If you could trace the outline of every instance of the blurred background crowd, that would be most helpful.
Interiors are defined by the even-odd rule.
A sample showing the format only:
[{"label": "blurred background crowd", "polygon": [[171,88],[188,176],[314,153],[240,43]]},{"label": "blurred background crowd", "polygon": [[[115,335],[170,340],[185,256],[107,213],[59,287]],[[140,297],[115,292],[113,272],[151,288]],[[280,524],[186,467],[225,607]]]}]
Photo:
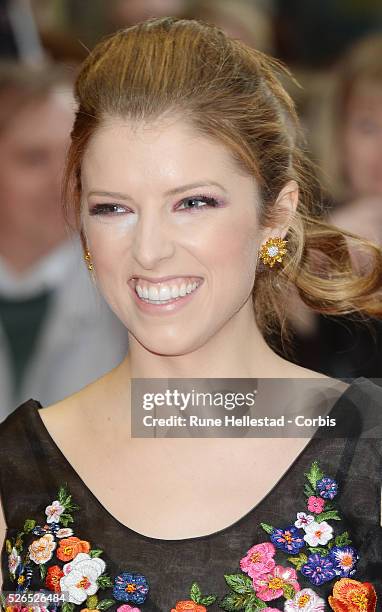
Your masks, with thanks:
[{"label": "blurred background crowd", "polygon": [[[0,420],[29,398],[36,398],[45,406],[75,392],[119,363],[128,349],[127,332],[101,297],[86,268],[79,239],[69,233],[59,204],[61,179],[75,107],[71,90],[78,66],[95,43],[104,35],[150,17],[170,15],[200,19],[219,25],[230,35],[280,59],[289,67],[297,81],[285,83],[297,106],[304,127],[308,148],[325,191],[318,203],[327,219],[382,246],[382,1],[376,0],[77,0],[0,0]],[[297,296],[292,296],[289,311],[294,336],[289,359],[304,366],[343,379],[364,376],[382,380],[382,322],[348,315],[339,317],[313,314]],[[360,254],[354,253],[355,266]]]}]

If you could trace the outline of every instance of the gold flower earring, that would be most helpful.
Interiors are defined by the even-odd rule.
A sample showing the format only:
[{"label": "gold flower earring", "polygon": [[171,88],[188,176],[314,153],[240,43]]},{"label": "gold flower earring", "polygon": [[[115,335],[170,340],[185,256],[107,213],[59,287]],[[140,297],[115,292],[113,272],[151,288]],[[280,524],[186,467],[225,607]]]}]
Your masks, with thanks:
[{"label": "gold flower earring", "polygon": [[88,250],[85,252],[84,259],[86,260],[88,269],[91,271],[93,270],[93,264],[91,262],[91,256],[89,251]]},{"label": "gold flower earring", "polygon": [[287,243],[287,241],[280,238],[279,236],[275,238],[269,238],[262,246],[260,252],[260,256],[264,264],[268,265],[272,268],[276,262],[282,262],[283,258],[287,251],[285,247]]}]

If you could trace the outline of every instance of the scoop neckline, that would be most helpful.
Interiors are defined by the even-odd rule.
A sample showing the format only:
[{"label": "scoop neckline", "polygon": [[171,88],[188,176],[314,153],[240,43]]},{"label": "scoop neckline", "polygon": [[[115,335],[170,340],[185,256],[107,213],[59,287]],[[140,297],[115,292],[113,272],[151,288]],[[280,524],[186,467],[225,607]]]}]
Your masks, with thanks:
[{"label": "scoop neckline", "polygon": [[[44,410],[44,406],[37,400],[31,398],[21,405],[31,410],[31,413],[35,416],[40,430],[45,438],[59,457],[65,467],[79,484],[84,492],[107,518],[107,519],[119,529],[125,532],[132,534],[136,537],[152,543],[156,542],[161,544],[190,543],[205,540],[209,540],[226,533],[236,528],[253,513],[266,503],[268,499],[272,496],[284,480],[288,478],[290,473],[315,442],[324,428],[323,426],[319,426],[307,443],[294,459],[287,469],[274,484],[270,490],[254,506],[238,519],[229,525],[219,530],[203,535],[176,539],[158,538],[146,535],[139,532],[124,524],[107,509],[88,486],[66,457],[49,432],[40,414],[39,407]],[[327,416],[332,416],[342,402],[346,400],[349,394],[362,383],[366,382],[372,384],[370,380],[365,377],[356,377],[349,385],[342,394],[338,397]]]}]

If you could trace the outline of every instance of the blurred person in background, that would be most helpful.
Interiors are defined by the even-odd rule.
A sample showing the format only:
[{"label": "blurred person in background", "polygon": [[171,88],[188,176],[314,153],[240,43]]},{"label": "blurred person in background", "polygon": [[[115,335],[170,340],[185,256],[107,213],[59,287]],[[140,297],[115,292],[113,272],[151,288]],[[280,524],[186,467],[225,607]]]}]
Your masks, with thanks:
[{"label": "blurred person in background", "polygon": [[113,29],[130,26],[147,19],[151,17],[163,17],[168,15],[177,16],[186,8],[191,0],[111,0],[107,5],[106,9]]},{"label": "blurred person in background", "polygon": [[57,401],[95,379],[119,362],[126,353],[127,333],[106,304],[96,291],[85,266],[79,241],[70,237],[66,228],[60,204],[61,177],[74,116],[74,101],[69,80],[59,69],[46,67],[38,69],[3,61],[0,65],[0,386],[0,421],[10,412],[15,403],[40,394],[46,402]]},{"label": "blurred person in background", "polygon": [[265,10],[263,4],[248,0],[191,0],[181,17],[188,19],[199,19],[216,25],[224,30],[228,36],[241,40],[247,44],[261,51],[272,55],[274,51],[274,40],[272,20],[269,11]]},{"label": "blurred person in background", "polygon": [[[382,32],[373,34],[361,39],[351,47],[336,66],[320,95],[316,95],[311,105],[308,122],[310,146],[321,173],[321,179],[328,195],[328,217],[330,222],[348,231],[361,234],[370,241],[382,246]],[[367,328],[351,317],[333,318],[329,316],[316,315],[295,296],[291,301],[290,315],[295,329],[295,361],[334,376],[359,376],[382,377],[382,326],[379,321],[371,319]],[[356,264],[361,267],[368,264],[361,252],[354,252],[349,244],[352,256]]]}]

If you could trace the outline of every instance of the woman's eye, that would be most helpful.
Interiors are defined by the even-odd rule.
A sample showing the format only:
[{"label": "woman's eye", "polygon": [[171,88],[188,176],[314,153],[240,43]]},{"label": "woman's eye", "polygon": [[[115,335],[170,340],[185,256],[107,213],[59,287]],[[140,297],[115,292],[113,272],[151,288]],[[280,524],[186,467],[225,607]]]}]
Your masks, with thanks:
[{"label": "woman's eye", "polygon": [[357,130],[362,133],[367,134],[372,134],[376,132],[378,128],[376,122],[370,119],[364,119],[362,120],[358,120],[355,124]]},{"label": "woman's eye", "polygon": [[[202,208],[211,207],[217,207],[220,205],[215,198],[204,196],[200,197],[198,196],[196,197],[191,197],[185,198],[177,209],[177,210],[182,209],[182,206],[184,206],[183,210],[198,210]],[[194,203],[197,202],[205,202],[204,206],[195,206]]]},{"label": "woman's eye", "polygon": [[117,204],[96,204],[90,209],[89,214],[92,215],[107,215],[120,214],[119,210],[120,211],[125,212],[126,210],[124,207]]}]

